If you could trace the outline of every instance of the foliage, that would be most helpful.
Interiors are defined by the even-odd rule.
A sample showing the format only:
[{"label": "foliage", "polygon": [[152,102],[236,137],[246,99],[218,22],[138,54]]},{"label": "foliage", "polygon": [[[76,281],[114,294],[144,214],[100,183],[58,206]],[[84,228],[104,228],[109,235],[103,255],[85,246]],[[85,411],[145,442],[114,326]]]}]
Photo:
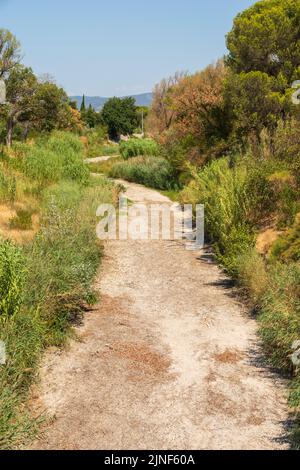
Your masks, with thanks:
[{"label": "foliage", "polygon": [[[187,160],[198,165],[203,163],[209,156],[209,148],[213,145],[220,145],[227,137],[230,130],[230,121],[227,108],[222,94],[223,84],[227,73],[222,60],[191,76],[178,76],[174,82],[164,82],[154,90],[154,101],[148,117],[148,129],[166,148],[166,156],[176,168],[183,170]],[[224,145],[220,146],[219,152],[224,150]],[[161,87],[164,92],[160,93]]]},{"label": "foliage", "polygon": [[300,260],[300,219],[299,214],[293,226],[286,231],[274,244],[272,250],[272,257],[276,259],[287,262],[291,261],[295,261],[295,262]]},{"label": "foliage", "polygon": [[157,156],[160,150],[158,144],[154,140],[150,139],[138,139],[136,138],[121,142],[120,147],[120,152],[122,156],[125,160],[134,157],[146,155],[151,156]]},{"label": "foliage", "polygon": [[238,277],[239,284],[245,289],[250,298],[254,308],[258,308],[262,303],[268,284],[268,273],[265,261],[262,256],[258,253],[254,247],[248,247],[238,254],[236,261],[236,270]]},{"label": "foliage", "polygon": [[272,0],[268,1],[260,1],[237,16],[234,22],[233,28],[227,37],[227,46],[229,50],[228,63],[233,70],[238,73],[256,71],[260,71],[277,78],[281,76],[289,85],[299,77],[298,67],[300,66],[300,41],[299,36],[300,14],[300,6],[298,0]]},{"label": "foliage", "polygon": [[262,310],[259,318],[261,326],[261,332],[268,355],[274,365],[287,371],[291,370],[292,364],[290,359],[291,349],[293,342],[299,340],[300,331],[299,298],[300,273],[299,266],[293,263],[285,265],[279,263],[271,268],[269,278],[269,285],[265,296],[263,302]]},{"label": "foliage", "polygon": [[247,73],[242,72],[238,75],[232,74],[229,75],[225,84],[225,95],[227,100],[230,104],[232,110],[234,123],[233,126],[233,131],[238,138],[243,138],[253,133],[259,139],[260,134],[265,127],[272,130],[276,129],[278,119],[284,115],[288,107],[285,96],[275,91],[276,87],[275,79],[265,73],[258,71],[252,71]]},{"label": "foliage", "polygon": [[[242,165],[238,165],[233,168],[231,168],[226,158],[213,162],[198,172],[194,172],[195,181],[191,184],[196,193],[193,202],[204,204],[206,212],[206,224],[207,230],[212,240],[220,243],[220,250],[223,251],[223,243],[227,238],[230,231],[233,227],[238,227],[241,221],[246,220],[251,207],[251,199],[247,193],[245,184],[247,177],[247,171]],[[183,202],[188,202],[189,196],[189,190],[184,190],[181,195]]]},{"label": "foliage", "polygon": [[122,178],[129,181],[139,183],[157,189],[171,189],[177,186],[176,175],[167,160],[160,157],[143,156],[145,157],[136,157],[132,158],[127,162],[114,164],[110,172],[110,176],[116,178]]},{"label": "foliage", "polygon": [[85,185],[89,179],[89,171],[83,160],[83,145],[79,137],[67,133],[57,132],[51,136],[49,140],[33,147],[31,151],[24,160],[24,168],[25,174],[39,182],[39,184],[55,182],[64,179],[68,179],[80,182]]},{"label": "foliage", "polygon": [[25,122],[29,121],[33,110],[33,100],[35,92],[38,86],[37,78],[35,76],[31,68],[19,65],[11,69],[9,76],[6,81],[7,99],[9,106],[7,106],[7,133],[6,142],[9,147],[12,143],[13,131],[16,125],[20,122]]},{"label": "foliage", "polygon": [[42,227],[33,242],[21,248],[10,242],[0,242],[0,340],[6,342],[7,360],[5,365],[1,366],[0,383],[0,449],[9,449],[18,445],[36,434],[39,421],[31,417],[24,405],[43,350],[48,345],[62,345],[68,336],[72,322],[77,321],[96,299],[92,286],[102,253],[102,248],[95,234],[95,213],[99,203],[112,203],[114,188],[112,184],[99,178],[86,186],[73,182],[63,180],[46,188],[41,194]]},{"label": "foliage", "polygon": [[121,134],[122,135],[130,134],[131,136],[138,124],[138,119],[137,110],[134,98],[115,98],[110,99],[105,103],[101,113],[102,119],[104,123],[108,129],[109,137],[113,140],[118,140]]},{"label": "foliage", "polygon": [[0,167],[0,202],[8,202],[12,203],[15,201],[16,195],[16,179],[14,175],[4,174],[4,173]]},{"label": "foliage", "polygon": [[14,35],[10,31],[1,28],[0,31],[0,78],[3,78],[5,76],[18,64],[21,57],[20,49],[20,45]]},{"label": "foliage", "polygon": [[8,241],[0,242],[0,322],[13,316],[19,312],[22,301],[25,278],[25,270],[24,259],[20,248],[18,248]]}]

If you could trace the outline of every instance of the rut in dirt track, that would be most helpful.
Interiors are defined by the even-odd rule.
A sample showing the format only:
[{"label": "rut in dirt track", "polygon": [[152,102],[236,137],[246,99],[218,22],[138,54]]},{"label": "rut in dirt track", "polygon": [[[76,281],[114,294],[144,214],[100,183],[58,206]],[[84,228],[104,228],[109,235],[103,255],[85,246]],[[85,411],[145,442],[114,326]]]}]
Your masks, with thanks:
[{"label": "rut in dirt track", "polygon": [[[108,241],[105,250],[106,254],[97,285],[103,297],[97,308],[86,316],[83,327],[78,329],[80,341],[73,341],[67,351],[51,351],[46,354],[41,371],[41,383],[35,400],[37,405],[54,419],[33,447],[37,449],[223,449],[284,449],[289,447],[284,438],[288,415],[285,393],[286,384],[262,365],[256,332],[256,322],[249,317],[219,268],[196,253],[187,251],[180,243],[173,241],[128,241]],[[141,186],[124,182],[129,199],[136,202],[171,202],[158,193]]]}]

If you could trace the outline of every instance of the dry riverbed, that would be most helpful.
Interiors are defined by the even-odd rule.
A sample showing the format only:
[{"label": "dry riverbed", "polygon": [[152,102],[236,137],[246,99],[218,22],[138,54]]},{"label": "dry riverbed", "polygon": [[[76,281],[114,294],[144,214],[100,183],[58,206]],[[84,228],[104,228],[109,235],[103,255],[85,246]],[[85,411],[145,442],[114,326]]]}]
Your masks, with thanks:
[{"label": "dry riverbed", "polygon": [[[212,262],[208,254],[187,251],[181,243],[174,241],[108,241],[105,248],[105,257],[96,287],[101,291],[101,301],[95,310],[86,315],[83,326],[77,329],[80,341],[72,341],[67,351],[52,350],[46,353],[40,373],[41,381],[35,393],[34,407],[47,413],[52,419],[39,440],[32,447],[36,449],[211,449],[285,449],[289,446],[285,440],[288,412],[286,402],[286,383],[263,365],[257,334],[257,325],[238,300],[235,290],[218,267]],[[168,202],[167,198],[156,192],[138,185],[123,182],[130,200],[137,202]]]}]

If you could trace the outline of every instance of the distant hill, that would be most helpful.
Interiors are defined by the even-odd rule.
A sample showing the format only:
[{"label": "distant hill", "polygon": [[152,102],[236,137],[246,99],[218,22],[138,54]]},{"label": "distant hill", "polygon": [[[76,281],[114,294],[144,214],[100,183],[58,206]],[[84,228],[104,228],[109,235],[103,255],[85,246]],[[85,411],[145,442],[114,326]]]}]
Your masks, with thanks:
[{"label": "distant hill", "polygon": [[[93,97],[85,96],[85,100],[86,106],[87,107],[91,104],[93,108],[97,111],[98,111],[102,108],[105,103],[109,98],[101,97],[97,96]],[[145,106],[149,107],[151,105],[152,101],[152,93],[144,93],[142,94],[134,95],[130,96],[135,99],[137,107],[138,106]],[[71,96],[70,99],[77,102],[77,106],[79,110],[80,107],[82,102],[82,96]]]}]

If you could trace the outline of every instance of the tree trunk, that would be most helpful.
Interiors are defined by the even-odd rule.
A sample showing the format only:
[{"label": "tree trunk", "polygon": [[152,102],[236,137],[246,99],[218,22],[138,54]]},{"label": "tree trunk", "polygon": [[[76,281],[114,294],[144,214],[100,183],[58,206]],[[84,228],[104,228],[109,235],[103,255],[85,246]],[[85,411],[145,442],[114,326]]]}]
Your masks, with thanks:
[{"label": "tree trunk", "polygon": [[8,121],[7,127],[7,131],[6,142],[7,147],[11,147],[12,143],[13,133],[14,124],[13,119],[10,118]]},{"label": "tree trunk", "polygon": [[29,131],[29,126],[25,125],[23,135],[23,139],[26,143],[28,137]]}]

